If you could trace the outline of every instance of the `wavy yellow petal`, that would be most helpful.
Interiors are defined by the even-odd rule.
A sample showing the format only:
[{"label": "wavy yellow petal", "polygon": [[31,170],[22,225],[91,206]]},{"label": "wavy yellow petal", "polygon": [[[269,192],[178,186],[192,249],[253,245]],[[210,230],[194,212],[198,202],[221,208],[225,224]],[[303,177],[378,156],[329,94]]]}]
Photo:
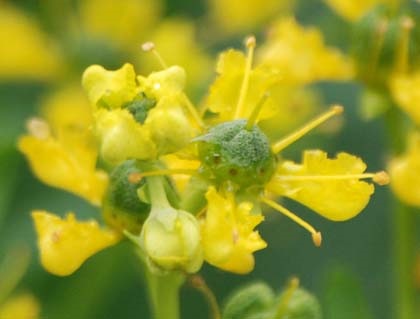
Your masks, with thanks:
[{"label": "wavy yellow petal", "polygon": [[[211,86],[210,91],[205,103],[208,108],[219,115],[218,121],[225,121],[232,120],[234,116],[245,71],[245,57],[242,52],[230,49],[222,53],[219,58],[217,66],[217,70],[218,76]],[[257,67],[252,70],[250,74],[250,85],[247,91],[244,103],[243,117],[248,118],[261,99],[266,93],[275,92],[275,85],[278,80],[277,76],[267,69]],[[278,101],[270,95],[263,106],[259,114],[259,120],[268,118],[272,116],[278,111],[279,107]]]},{"label": "wavy yellow petal", "polygon": [[266,247],[266,243],[254,229],[263,219],[263,215],[251,215],[252,204],[246,202],[236,205],[233,195],[229,194],[227,198],[217,193],[214,187],[210,187],[206,195],[208,206],[206,216],[202,223],[201,233],[205,259],[207,262],[221,269],[241,274],[249,273],[254,267],[254,260],[253,253]]},{"label": "wavy yellow petal", "polygon": [[391,179],[391,185],[392,189],[399,198],[406,203],[415,206],[420,206],[420,133],[411,135],[408,149],[404,154],[391,160],[389,167],[389,171]]},{"label": "wavy yellow petal", "polygon": [[395,100],[400,107],[406,112],[407,112],[415,123],[420,124],[420,71],[415,73],[406,75],[397,75],[391,79],[390,86],[391,92]]},{"label": "wavy yellow petal", "polygon": [[182,67],[175,65],[161,71],[153,72],[147,77],[142,76],[138,76],[137,79],[140,84],[141,89],[145,92],[147,96],[152,97],[159,99],[168,95],[172,95],[181,93],[185,86],[186,76],[186,72]]},{"label": "wavy yellow petal", "polygon": [[131,114],[127,110],[119,109],[110,111],[104,110],[99,110],[95,115],[96,119],[95,130],[101,142],[100,153],[106,161],[116,164],[128,159],[152,159],[156,157],[157,153],[156,147],[150,136],[150,130],[146,127],[136,122]]},{"label": "wavy yellow petal", "polygon": [[92,220],[81,222],[77,221],[73,213],[69,213],[64,219],[44,211],[34,211],[32,214],[38,238],[38,247],[40,251],[41,262],[44,268],[51,273],[60,276],[70,275],[75,271],[91,256],[104,249],[117,243],[121,239],[117,233],[110,230],[101,229],[96,221]]},{"label": "wavy yellow petal", "polygon": [[35,319],[39,318],[40,308],[38,301],[32,295],[28,294],[24,294],[12,298],[8,300],[4,303],[0,305],[0,319]]},{"label": "wavy yellow petal", "polygon": [[126,63],[121,68],[114,71],[107,70],[99,65],[93,65],[87,68],[83,73],[82,82],[83,86],[87,93],[91,103],[97,107],[100,106],[110,109],[120,108],[125,104],[133,100],[137,93],[134,67],[130,64]]},{"label": "wavy yellow petal", "polygon": [[339,50],[325,45],[322,34],[319,30],[314,27],[303,27],[298,24],[294,18],[284,18],[275,22],[270,31],[268,38],[258,51],[257,60],[263,67],[267,67],[275,70],[284,83],[293,84],[305,84],[322,80],[350,80],[354,75],[353,65],[350,60],[342,54]]},{"label": "wavy yellow petal", "polygon": [[[100,204],[105,190],[108,183],[108,178],[106,172],[99,170],[95,170],[94,166],[88,167],[82,160],[76,156],[72,149],[68,149],[52,137],[40,138],[35,136],[27,135],[20,138],[18,144],[19,150],[25,155],[29,162],[32,170],[39,179],[48,185],[66,190],[84,198],[96,205]],[[89,150],[80,149],[80,153],[89,153]],[[82,159],[89,157],[85,155]]]},{"label": "wavy yellow petal", "polygon": [[[323,177],[351,174],[362,174],[367,167],[361,159],[352,155],[345,153],[339,153],[336,158],[332,159],[328,158],[325,152],[318,150],[304,152],[302,165],[289,161],[285,161],[280,163],[275,175],[267,186],[267,189],[278,195],[289,197],[299,202],[312,209],[319,214],[331,220],[337,221],[341,221],[349,219],[360,213],[362,209],[366,206],[374,189],[373,185],[355,178],[349,179],[328,179],[322,180],[309,178],[305,179],[304,176],[325,176]],[[286,177],[300,177],[300,179],[289,179]]]},{"label": "wavy yellow petal", "polygon": [[52,80],[58,75],[60,67],[60,58],[58,52],[51,42],[43,32],[38,24],[23,13],[9,4],[2,2],[0,4],[0,38],[2,41],[2,47],[0,51],[0,78],[11,79],[19,79]]}]

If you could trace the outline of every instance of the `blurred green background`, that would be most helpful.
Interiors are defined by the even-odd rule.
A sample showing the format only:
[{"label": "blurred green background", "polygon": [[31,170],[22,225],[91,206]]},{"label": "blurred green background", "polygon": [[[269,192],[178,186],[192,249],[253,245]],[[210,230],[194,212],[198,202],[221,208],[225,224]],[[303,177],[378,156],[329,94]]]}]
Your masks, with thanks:
[{"label": "blurred green background", "polygon": [[[39,299],[42,309],[41,319],[65,319],[150,318],[141,270],[128,243],[122,243],[91,258],[72,276],[61,278],[49,274],[40,267],[30,211],[34,209],[45,209],[62,215],[71,209],[81,218],[97,216],[97,212],[86,203],[70,194],[46,186],[35,179],[23,157],[16,149],[16,138],[25,131],[25,119],[37,114],[41,99],[55,84],[25,79],[13,80],[1,78],[0,86],[0,261],[12,249],[27,244],[30,248],[32,257],[28,270],[16,291],[30,291]],[[325,220],[301,206],[289,202],[287,206],[323,231],[324,240],[322,248],[315,248],[307,233],[287,219],[274,213],[269,213],[259,229],[263,237],[269,244],[268,248],[256,253],[256,268],[250,275],[241,276],[223,272],[207,265],[200,271],[220,302],[239,285],[255,280],[265,280],[275,289],[280,290],[292,275],[299,276],[302,285],[320,298],[326,319],[391,318],[393,309],[391,252],[393,243],[391,234],[392,204],[391,195],[387,187],[377,188],[371,202],[361,215],[347,222],[336,223]],[[321,92],[325,104],[339,103],[345,106],[344,124],[339,132],[332,136],[315,135],[298,142],[286,153],[293,159],[299,159],[302,148],[323,148],[331,154],[344,150],[362,157],[372,172],[386,167],[386,138],[381,119],[365,123],[356,115],[361,88],[355,83],[320,83],[315,86]],[[299,1],[293,12],[302,24],[315,24],[322,30],[328,44],[347,50],[349,31],[348,25],[333,14],[320,0]],[[206,3],[202,1],[167,1],[163,10],[163,17],[179,16],[190,17],[199,25],[206,13]],[[182,318],[207,318],[206,305],[201,295],[192,288],[185,285],[182,290]],[[72,71],[76,74],[92,62],[104,63],[108,67],[119,65],[125,57],[111,50],[97,59],[82,47],[72,49],[82,57]],[[40,1],[20,0],[12,3],[36,18],[48,31],[48,25]],[[202,29],[203,46],[215,57],[218,49],[229,46],[240,47],[241,40],[247,33],[238,34],[216,43],[204,43],[208,37]],[[62,1],[63,11],[69,4]]]}]

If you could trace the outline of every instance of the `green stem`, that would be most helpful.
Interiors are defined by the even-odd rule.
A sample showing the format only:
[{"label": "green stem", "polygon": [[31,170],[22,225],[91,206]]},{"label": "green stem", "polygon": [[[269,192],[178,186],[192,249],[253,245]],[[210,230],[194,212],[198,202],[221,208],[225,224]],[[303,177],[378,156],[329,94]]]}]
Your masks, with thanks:
[{"label": "green stem", "polygon": [[174,272],[162,275],[153,274],[146,265],[146,277],[148,285],[150,304],[152,308],[153,318],[156,319],[180,319],[179,294],[179,289],[185,280],[185,276],[182,273]]},{"label": "green stem", "polygon": [[[394,240],[393,254],[394,264],[394,276],[395,314],[397,319],[415,319],[415,292],[413,274],[415,247],[415,230],[414,225],[415,221],[415,217],[411,209],[396,199],[395,199],[393,220],[394,234],[393,232]],[[397,155],[403,151],[406,132],[404,119],[395,105],[388,111],[386,119],[390,143],[390,150],[393,156]]]}]

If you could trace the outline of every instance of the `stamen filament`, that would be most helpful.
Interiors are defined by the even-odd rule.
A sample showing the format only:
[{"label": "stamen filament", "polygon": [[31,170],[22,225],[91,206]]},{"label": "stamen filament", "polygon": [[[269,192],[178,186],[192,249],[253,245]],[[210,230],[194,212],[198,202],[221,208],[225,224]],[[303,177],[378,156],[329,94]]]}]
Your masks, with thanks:
[{"label": "stamen filament", "polygon": [[156,51],[155,44],[152,42],[144,42],[141,47],[144,52],[151,52],[155,57],[163,69],[165,69],[167,68],[167,64],[157,50]]},{"label": "stamen filament", "polygon": [[373,47],[371,53],[369,66],[368,67],[369,71],[367,72],[367,76],[368,80],[371,80],[369,79],[377,73],[375,71],[377,66],[380,54],[384,43],[385,35],[386,32],[388,28],[388,21],[384,19],[380,21],[379,22],[376,27],[376,35],[374,40],[373,41]]},{"label": "stamen filament", "polygon": [[299,286],[299,279],[296,277],[292,277],[290,280],[285,292],[282,298],[282,300],[278,306],[275,318],[284,318],[289,307],[289,304],[294,293]]},{"label": "stamen filament", "polygon": [[245,115],[243,113],[245,99],[248,91],[249,82],[253,59],[254,51],[256,44],[256,40],[254,36],[251,36],[246,39],[246,45],[248,49],[245,68],[244,77],[242,83],[238,100],[234,117],[234,119],[238,119]]},{"label": "stamen filament", "polygon": [[409,55],[409,50],[410,32],[414,26],[414,22],[412,18],[406,16],[401,19],[401,32],[398,45],[397,51],[397,55],[395,63],[395,70],[398,72],[405,73],[408,69],[409,60],[408,62]]},{"label": "stamen filament", "polygon": [[343,112],[343,107],[339,105],[335,105],[330,108],[330,110],[321,115],[299,129],[285,138],[277,142],[272,145],[272,149],[275,154],[279,152],[299,139],[310,131],[318,126],[330,118]]},{"label": "stamen filament", "polygon": [[332,175],[280,175],[275,177],[275,179],[283,181],[316,181],[337,180],[341,180],[362,179],[371,178],[376,183],[380,185],[384,185],[388,184],[389,180],[388,174],[382,170],[381,172],[373,173],[354,174]]},{"label": "stamen filament", "polygon": [[135,172],[128,175],[128,179],[130,183],[138,183],[142,178],[146,177],[155,176],[176,175],[178,174],[183,175],[194,175],[196,172],[196,170],[188,169],[161,169],[163,170],[150,171],[139,173]]},{"label": "stamen filament", "polygon": [[196,108],[192,103],[186,94],[183,92],[181,95],[181,97],[184,103],[183,104],[186,108],[195,122],[199,129],[202,131],[205,129],[205,125]]},{"label": "stamen filament", "polygon": [[261,98],[253,110],[249,118],[248,119],[246,126],[246,130],[251,130],[251,129],[256,122],[258,116],[263,106],[267,100],[269,96],[269,94],[267,91]]},{"label": "stamen filament", "polygon": [[265,197],[261,197],[260,200],[269,206],[286,216],[311,233],[313,242],[314,242],[315,246],[320,247],[322,241],[322,237],[320,232],[315,230],[315,228],[305,221],[284,207],[277,203]]}]

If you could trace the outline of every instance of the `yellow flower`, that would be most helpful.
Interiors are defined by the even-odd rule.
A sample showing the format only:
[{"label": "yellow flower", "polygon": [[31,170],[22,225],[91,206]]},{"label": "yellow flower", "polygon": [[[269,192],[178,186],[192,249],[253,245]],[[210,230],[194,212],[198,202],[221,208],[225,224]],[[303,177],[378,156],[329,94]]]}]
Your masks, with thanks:
[{"label": "yellow flower", "polygon": [[348,20],[353,22],[358,20],[370,10],[376,6],[380,4],[396,5],[401,1],[397,0],[350,0],[352,1],[344,0],[325,0],[326,3],[338,14]]},{"label": "yellow flower", "polygon": [[135,78],[135,72],[133,66],[129,63],[125,64],[119,69],[115,71],[109,71],[98,65],[93,65],[86,69],[83,75],[82,82],[92,104],[96,107],[103,107],[111,109],[120,108],[125,104],[133,100],[137,93]]},{"label": "yellow flower", "polygon": [[[188,20],[178,18],[171,19],[166,19],[156,26],[153,32],[151,32],[148,40],[153,42],[158,49],[159,47],[159,53],[165,61],[166,65],[183,65],[188,76],[188,88],[199,88],[208,78],[210,71],[211,64],[210,59],[204,51],[195,40],[195,26]],[[157,64],[152,54],[141,54],[139,62],[142,68],[146,74],[155,70]]]},{"label": "yellow flower", "polygon": [[251,214],[252,204],[248,202],[243,202],[237,205],[232,193],[228,193],[224,196],[217,192],[214,187],[210,187],[206,194],[208,205],[205,219],[203,219],[201,228],[203,248],[206,261],[211,264],[221,269],[241,274],[247,273],[253,270],[254,266],[254,258],[253,253],[266,247],[266,243],[254,229],[259,224],[263,221],[264,216]]},{"label": "yellow flower", "polygon": [[293,5],[294,1],[290,0],[267,0],[263,1],[253,0],[208,0],[211,17],[218,28],[222,29],[222,32],[233,33],[254,30],[263,23],[281,12],[289,11]]},{"label": "yellow flower", "polygon": [[0,37],[2,40],[2,47],[0,51],[0,78],[7,79],[51,80],[57,76],[59,71],[60,61],[57,51],[37,23],[17,9],[3,1],[0,4]]},{"label": "yellow flower", "polygon": [[391,180],[391,185],[392,189],[401,200],[410,205],[416,206],[420,206],[420,133],[415,133],[410,136],[409,141],[408,148],[405,153],[391,160],[389,165],[389,169]]},{"label": "yellow flower", "polygon": [[23,294],[12,298],[8,300],[4,303],[0,305],[0,319],[35,319],[39,318],[40,307],[36,299],[31,295],[27,294]]},{"label": "yellow flower", "polygon": [[[298,164],[291,161],[284,161],[279,164],[276,172],[272,179],[267,186],[267,189],[278,195],[289,197],[309,207],[319,214],[331,220],[337,221],[341,221],[349,219],[359,214],[367,204],[371,195],[374,191],[373,185],[353,178],[364,173],[366,166],[361,159],[346,153],[339,153],[335,159],[329,159],[326,153],[318,150],[304,152],[302,164]],[[334,176],[342,176],[342,179],[334,179]]]},{"label": "yellow flower", "polygon": [[29,134],[21,137],[18,143],[19,150],[26,156],[36,176],[42,181],[48,185],[66,190],[82,197],[94,204],[99,205],[108,182],[107,173],[96,169],[97,151],[94,139],[90,130],[91,121],[90,108],[82,93],[74,88],[67,88],[57,92],[48,98],[43,106],[45,117],[50,121],[50,125],[39,119],[33,119],[28,122]]},{"label": "yellow flower", "polygon": [[263,66],[271,69],[277,73],[284,83],[293,84],[303,84],[315,81],[324,80],[347,80],[352,78],[354,74],[352,62],[336,49],[325,46],[321,32],[314,27],[303,27],[298,24],[294,18],[289,17],[281,19],[275,22],[270,31],[267,39],[260,49],[257,58],[257,62]]},{"label": "yellow flower", "polygon": [[104,249],[117,243],[120,239],[118,234],[110,230],[101,229],[95,220],[91,220],[84,222],[78,222],[75,218],[74,214],[70,213],[64,219],[44,211],[34,211],[32,215],[37,233],[38,237],[38,245],[40,252],[41,263],[46,270],[53,274],[60,276],[70,275],[80,267],[83,262],[96,253]]},{"label": "yellow flower", "polygon": [[390,87],[392,95],[399,106],[406,112],[407,112],[415,123],[420,124],[420,71],[412,74],[400,74],[396,75],[391,79],[390,83]]},{"label": "yellow flower", "polygon": [[132,49],[137,48],[144,35],[149,32],[156,23],[160,14],[162,3],[158,0],[85,0],[80,3],[80,12],[82,23],[85,28],[85,32],[90,35],[98,38],[107,39],[127,49]]}]

